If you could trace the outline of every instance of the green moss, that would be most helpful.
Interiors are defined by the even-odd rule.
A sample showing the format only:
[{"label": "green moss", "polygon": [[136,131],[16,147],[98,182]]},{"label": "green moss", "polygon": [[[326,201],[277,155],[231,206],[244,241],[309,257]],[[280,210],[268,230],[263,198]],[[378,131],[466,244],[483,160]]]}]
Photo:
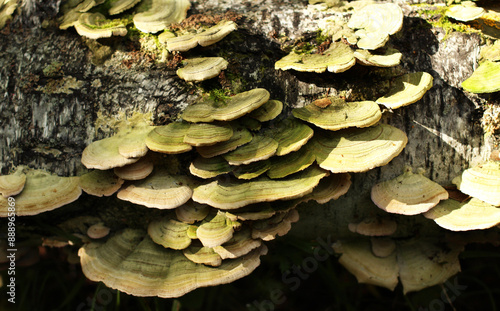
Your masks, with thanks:
[{"label": "green moss", "polygon": [[425,19],[428,23],[434,27],[438,27],[445,30],[445,35],[443,40],[446,40],[452,32],[456,31],[464,33],[474,32],[478,32],[478,31],[465,24],[452,22],[446,15],[446,11],[449,9],[446,6],[440,7],[435,6],[431,7],[425,6],[424,8],[417,10],[419,16]]},{"label": "green moss", "polygon": [[224,102],[228,99],[230,98],[230,94],[228,90],[220,89],[211,89],[209,93],[209,98],[214,101],[219,102]]}]

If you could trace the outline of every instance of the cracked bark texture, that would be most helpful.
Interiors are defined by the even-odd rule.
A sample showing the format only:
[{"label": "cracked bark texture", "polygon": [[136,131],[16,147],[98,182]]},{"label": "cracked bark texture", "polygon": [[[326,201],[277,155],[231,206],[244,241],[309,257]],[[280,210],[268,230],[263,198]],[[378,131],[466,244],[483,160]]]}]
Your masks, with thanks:
[{"label": "cracked bark texture", "polygon": [[[243,90],[265,86],[271,93],[271,97],[286,102],[288,114],[291,108],[300,107],[318,97],[343,93],[353,100],[360,98],[375,99],[383,94],[385,77],[398,73],[428,71],[434,78],[434,86],[418,103],[384,114],[383,121],[406,131],[409,141],[404,151],[387,165],[362,174],[352,174],[353,184],[347,195],[326,205],[308,204],[299,208],[301,219],[293,228],[292,234],[313,238],[330,234],[348,235],[347,223],[381,212],[369,200],[369,190],[374,183],[392,178],[402,173],[404,167],[425,168],[427,177],[445,186],[466,168],[485,160],[494,146],[495,137],[484,138],[480,122],[484,98],[465,93],[459,84],[470,76],[476,66],[481,38],[477,34],[455,32],[446,37],[443,29],[430,27],[406,1],[394,1],[401,5],[405,14],[403,31],[392,37],[390,43],[404,54],[401,65],[390,69],[374,69],[358,65],[343,74],[313,74],[274,70],[274,62],[287,54],[282,50],[283,42],[290,43],[302,37],[311,37],[318,28],[317,21],[334,13],[311,9],[305,0],[265,0],[259,1],[202,0],[193,2],[189,14],[215,14],[230,11],[244,15],[237,31],[215,45],[186,52],[185,56],[206,56],[223,55],[228,57],[233,71],[241,76]],[[34,3],[33,15],[21,14],[0,35],[0,109],[0,164],[3,175],[14,166],[24,164],[68,176],[80,174],[84,169],[80,162],[80,155],[87,144],[110,134],[95,127],[99,115],[115,118],[124,112],[153,113],[155,124],[162,124],[176,117],[181,110],[198,96],[198,89],[180,79],[163,63],[142,57],[135,57],[127,43],[118,38],[100,41],[113,47],[112,55],[101,64],[95,54],[110,52],[90,40],[82,39],[72,28],[66,31],[59,30],[54,20],[59,2]],[[398,222],[408,224],[400,235],[408,235],[417,227],[435,233],[435,224],[417,217],[402,217]],[[49,87],[54,81],[74,77],[82,85],[65,93],[43,92],[40,87]],[[63,65],[51,76],[44,75],[44,68],[58,62]]]}]

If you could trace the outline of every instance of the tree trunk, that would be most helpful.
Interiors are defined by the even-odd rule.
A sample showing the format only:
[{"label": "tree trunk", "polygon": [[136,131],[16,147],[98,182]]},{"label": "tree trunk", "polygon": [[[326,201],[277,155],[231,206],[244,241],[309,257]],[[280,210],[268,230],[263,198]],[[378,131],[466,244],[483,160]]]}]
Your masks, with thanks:
[{"label": "tree trunk", "polygon": [[[384,81],[398,74],[421,71],[429,72],[434,77],[434,87],[417,103],[384,114],[383,121],[405,131],[409,141],[402,153],[387,165],[364,173],[352,174],[353,184],[347,195],[329,204],[308,204],[300,208],[301,220],[293,227],[292,234],[308,238],[329,235],[348,235],[347,223],[380,212],[370,201],[369,190],[376,183],[399,175],[405,166],[426,169],[425,176],[443,185],[447,185],[466,168],[486,160],[499,137],[494,135],[486,137],[480,124],[485,102],[498,104],[494,96],[476,96],[463,91],[460,83],[470,76],[477,65],[481,36],[474,32],[453,32],[447,34],[445,29],[432,27],[408,1],[399,1],[405,15],[403,29],[389,42],[404,54],[401,65],[388,69],[376,69],[358,65],[342,74],[325,73],[319,74],[274,70],[274,63],[286,54],[282,49],[302,38],[311,38],[318,29],[317,21],[334,13],[314,9],[304,0],[220,1],[193,1],[188,15],[198,14],[213,15],[231,11],[243,16],[238,21],[238,30],[215,45],[182,53],[183,57],[223,55],[231,62],[225,80],[218,80],[242,91],[263,86],[271,92],[271,98],[282,100],[287,105],[286,113],[321,96],[344,94],[349,99],[375,99],[382,95]],[[5,175],[12,167],[24,164],[66,176],[80,174],[85,171],[80,161],[81,152],[92,141],[109,136],[114,121],[134,112],[151,113],[155,124],[163,124],[177,118],[180,111],[199,96],[200,89],[179,79],[168,62],[159,60],[160,54],[148,36],[138,40],[115,38],[95,41],[81,38],[73,29],[59,30],[54,18],[58,2],[48,4],[32,2],[35,9],[29,15],[24,12],[2,31],[0,47],[0,90],[1,98],[0,156],[1,172]],[[413,217],[402,217],[398,222],[408,224],[401,234],[411,234],[417,224],[424,232],[435,232],[435,225],[431,221]],[[205,89],[220,85],[213,81],[200,84]]]}]

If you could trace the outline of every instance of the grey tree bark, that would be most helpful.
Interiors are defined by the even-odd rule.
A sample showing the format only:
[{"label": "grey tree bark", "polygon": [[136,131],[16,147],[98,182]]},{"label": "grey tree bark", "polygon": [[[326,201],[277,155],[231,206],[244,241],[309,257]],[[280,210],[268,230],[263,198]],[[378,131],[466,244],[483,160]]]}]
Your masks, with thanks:
[{"label": "grey tree bark", "polygon": [[[274,98],[287,103],[287,112],[324,95],[346,94],[351,99],[363,98],[374,99],[383,94],[384,77],[406,72],[427,71],[434,77],[434,86],[418,103],[384,114],[384,121],[406,132],[409,141],[403,152],[386,166],[352,176],[353,184],[347,195],[326,205],[309,204],[300,208],[301,220],[293,227],[292,234],[313,238],[329,234],[348,235],[347,222],[380,212],[369,200],[369,190],[374,183],[400,175],[405,166],[425,168],[427,177],[445,186],[466,168],[486,160],[491,150],[497,148],[498,136],[485,137],[480,122],[486,101],[497,104],[494,97],[481,97],[464,92],[459,84],[471,75],[476,65],[482,40],[479,34],[456,32],[447,35],[444,29],[431,27],[407,1],[397,0],[405,14],[404,29],[390,41],[403,55],[402,64],[392,69],[376,70],[358,65],[343,74],[311,74],[274,70],[274,62],[286,54],[281,48],[301,38],[311,37],[318,28],[317,21],[333,13],[311,9],[306,0],[263,0],[259,1],[195,0],[188,14],[216,14],[231,11],[242,15],[238,31],[213,46],[194,50],[185,55],[223,55],[229,58],[231,71],[239,73],[236,79],[242,90],[258,87],[266,87]],[[73,29],[59,30],[54,19],[59,2],[35,3],[32,15],[22,13],[1,33],[0,54],[0,159],[1,171],[4,175],[14,166],[24,164],[38,168],[43,168],[61,175],[75,175],[85,171],[80,162],[81,151],[91,142],[107,136],[106,126],[98,126],[97,121],[114,119],[133,112],[152,113],[156,125],[175,119],[181,109],[198,97],[199,89],[179,79],[173,70],[147,53],[147,39],[142,39],[142,52],[125,40],[113,39],[96,42],[81,38]],[[400,234],[411,234],[416,228],[433,235],[437,230],[432,222],[419,217],[399,218],[398,222],[408,224]]]}]

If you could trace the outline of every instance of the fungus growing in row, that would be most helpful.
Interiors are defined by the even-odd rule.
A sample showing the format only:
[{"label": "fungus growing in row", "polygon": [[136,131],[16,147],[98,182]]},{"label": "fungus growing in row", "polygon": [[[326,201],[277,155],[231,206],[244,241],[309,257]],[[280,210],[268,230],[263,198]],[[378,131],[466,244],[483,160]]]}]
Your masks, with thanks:
[{"label": "fungus growing in row", "polygon": [[466,170],[459,176],[452,181],[460,191],[471,196],[479,199],[495,206],[500,206],[500,163],[498,162],[490,161]]},{"label": "fungus growing in row", "polygon": [[191,150],[193,146],[202,146],[213,145],[217,143],[229,140],[233,135],[232,125],[219,123],[206,123],[194,124],[183,122],[173,122],[164,126],[158,126],[148,134],[145,140],[145,143],[149,149],[158,152],[170,154],[174,154],[183,153]]},{"label": "fungus growing in row", "polygon": [[0,176],[0,193],[3,197],[7,197],[14,196],[18,194],[23,190],[26,180],[26,176],[23,171],[24,167],[21,166],[16,168],[16,169],[12,174]]},{"label": "fungus growing in row", "polygon": [[104,171],[100,170],[94,170],[84,174],[79,178],[79,184],[83,191],[91,195],[100,197],[105,196],[110,196],[119,190],[121,186],[124,182],[124,180],[115,175],[111,170]]},{"label": "fungus growing in row", "polygon": [[401,30],[403,23],[403,13],[401,8],[399,5],[392,3],[385,3],[383,4],[376,4],[368,5],[359,10],[356,10],[351,17],[347,25],[353,29],[358,29],[355,33],[359,39],[357,43],[358,48],[370,50],[375,50],[384,46],[389,39],[389,36],[392,35]]},{"label": "fungus growing in row", "polygon": [[351,68],[356,62],[353,51],[348,45],[340,42],[333,42],[328,49],[321,54],[298,54],[293,51],[288,55],[279,60],[275,64],[275,69],[288,70],[292,69],[297,71],[321,73],[327,71],[337,73],[343,72]]},{"label": "fungus growing in row", "polygon": [[276,200],[286,200],[301,197],[311,192],[314,187],[319,183],[320,179],[326,176],[328,173],[314,166],[303,171],[279,180],[272,180],[266,177],[260,177],[254,180],[243,182],[236,180],[229,179],[225,181],[215,181],[208,184],[199,186],[194,189],[193,196],[193,200],[197,202],[207,204],[214,207],[227,210],[236,209],[252,203],[275,201]]},{"label": "fungus growing in row", "polygon": [[172,209],[182,205],[188,201],[191,197],[193,192],[191,187],[196,183],[187,176],[181,175],[171,175],[162,170],[156,170],[144,180],[137,181],[124,188],[118,192],[117,197],[120,199],[152,208],[165,209]]},{"label": "fungus growing in row", "polygon": [[497,207],[482,201],[476,198],[473,198],[465,202],[457,202],[459,201],[449,199],[441,202],[435,207],[424,214],[426,218],[434,220],[439,226],[452,231],[480,230],[490,228],[500,224],[500,207]]},{"label": "fungus growing in row", "polygon": [[469,78],[462,82],[462,87],[467,91],[474,93],[491,93],[500,91],[500,62],[495,62],[487,60],[482,62]]},{"label": "fungus growing in row", "polygon": [[111,21],[106,19],[104,15],[100,13],[82,13],[77,20],[73,25],[78,33],[80,35],[92,39],[107,38],[113,36],[125,36],[127,33],[126,24],[117,24],[111,23],[111,27],[110,24]]},{"label": "fungus growing in row", "polygon": [[487,12],[484,8],[478,7],[471,1],[464,1],[459,5],[454,5],[448,8],[445,15],[458,21],[466,22],[474,20],[479,18]]},{"label": "fungus growing in row", "polygon": [[148,33],[155,33],[165,29],[171,24],[180,22],[186,18],[187,12],[191,5],[189,0],[152,0],[151,6],[146,11],[135,14],[133,18],[134,24],[140,31]]},{"label": "fungus growing in row", "polygon": [[433,85],[433,78],[429,73],[423,72],[417,72],[404,75],[397,78],[391,83],[391,87],[388,93],[382,97],[377,99],[376,102],[390,109],[394,109],[414,103],[421,99],[424,95]]},{"label": "fungus growing in row", "polygon": [[391,213],[407,215],[415,215],[423,213],[429,210],[438,204],[442,200],[448,199],[448,192],[443,187],[427,178],[420,173],[414,175],[409,167],[403,174],[393,179],[379,183],[373,186],[371,192],[371,199],[378,207],[387,212]]},{"label": "fungus growing in row", "polygon": [[88,168],[92,168],[96,169],[105,170],[116,167],[119,167],[134,163],[147,153],[148,149],[145,142],[146,135],[150,132],[153,127],[144,124],[140,124],[135,127],[121,130],[116,135],[93,142],[85,148],[82,154],[81,162]]},{"label": "fungus growing in row", "polygon": [[156,296],[164,298],[172,298],[181,296],[199,287],[213,286],[232,282],[249,274],[260,264],[260,256],[267,253],[267,249],[264,245],[239,258],[224,260],[222,264],[216,268],[194,263],[185,257],[181,251],[167,249],[155,243],[142,230],[125,229],[124,231],[108,239],[105,243],[99,242],[94,242],[87,244],[80,248],[79,253],[82,269],[87,278],[97,282],[101,281],[107,286],[135,296]]},{"label": "fungus growing in row", "polygon": [[198,58],[193,58],[182,61],[184,67],[177,69],[177,74],[182,80],[190,82],[199,82],[214,78],[218,76],[221,72],[223,70],[227,68],[228,62],[224,58],[220,57],[200,57]]},{"label": "fungus growing in row", "polygon": [[163,219],[156,220],[149,223],[148,228],[148,234],[153,241],[158,244],[166,248],[170,248],[176,250],[181,250],[186,248],[190,245],[192,240],[188,236],[187,232],[190,225],[173,219],[165,218],[161,218]]},{"label": "fungus growing in row", "polygon": [[[82,191],[79,185],[79,177],[62,177],[51,174],[43,170],[30,170],[26,173],[26,181],[23,189],[21,193],[15,196],[15,211],[17,216],[35,215],[47,211],[53,210],[77,200]],[[0,217],[7,217],[8,214],[9,202],[7,198],[0,196]]]},{"label": "fungus growing in row", "polygon": [[378,105],[374,101],[346,102],[340,99],[330,98],[331,104],[323,108],[318,107],[316,104],[312,103],[302,108],[297,108],[292,111],[293,115],[297,118],[313,124],[321,128],[334,131],[351,127],[368,127],[377,123],[380,119],[382,114]]},{"label": "fungus growing in row", "polygon": [[213,26],[196,34],[189,34],[178,36],[164,36],[162,43],[166,45],[167,49],[170,51],[178,51],[182,52],[187,51],[197,46],[198,44],[203,47],[211,45],[221,40],[233,31],[237,29],[236,22],[224,20]]},{"label": "fungus growing in row", "polygon": [[270,93],[266,90],[261,88],[257,88],[252,90],[237,94],[225,100],[216,100],[206,97],[199,101],[187,107],[182,114],[183,119],[189,122],[212,122],[216,120],[221,121],[230,121],[238,118],[258,108],[267,102],[269,99]]},{"label": "fungus growing in row", "polygon": [[310,147],[316,156],[316,161],[321,168],[328,170],[334,173],[355,172],[364,172],[379,166],[382,166],[388,163],[402,151],[407,142],[407,137],[405,133],[396,128],[386,124],[379,124],[372,127],[357,129],[348,129],[332,132],[323,132],[313,137]]}]

